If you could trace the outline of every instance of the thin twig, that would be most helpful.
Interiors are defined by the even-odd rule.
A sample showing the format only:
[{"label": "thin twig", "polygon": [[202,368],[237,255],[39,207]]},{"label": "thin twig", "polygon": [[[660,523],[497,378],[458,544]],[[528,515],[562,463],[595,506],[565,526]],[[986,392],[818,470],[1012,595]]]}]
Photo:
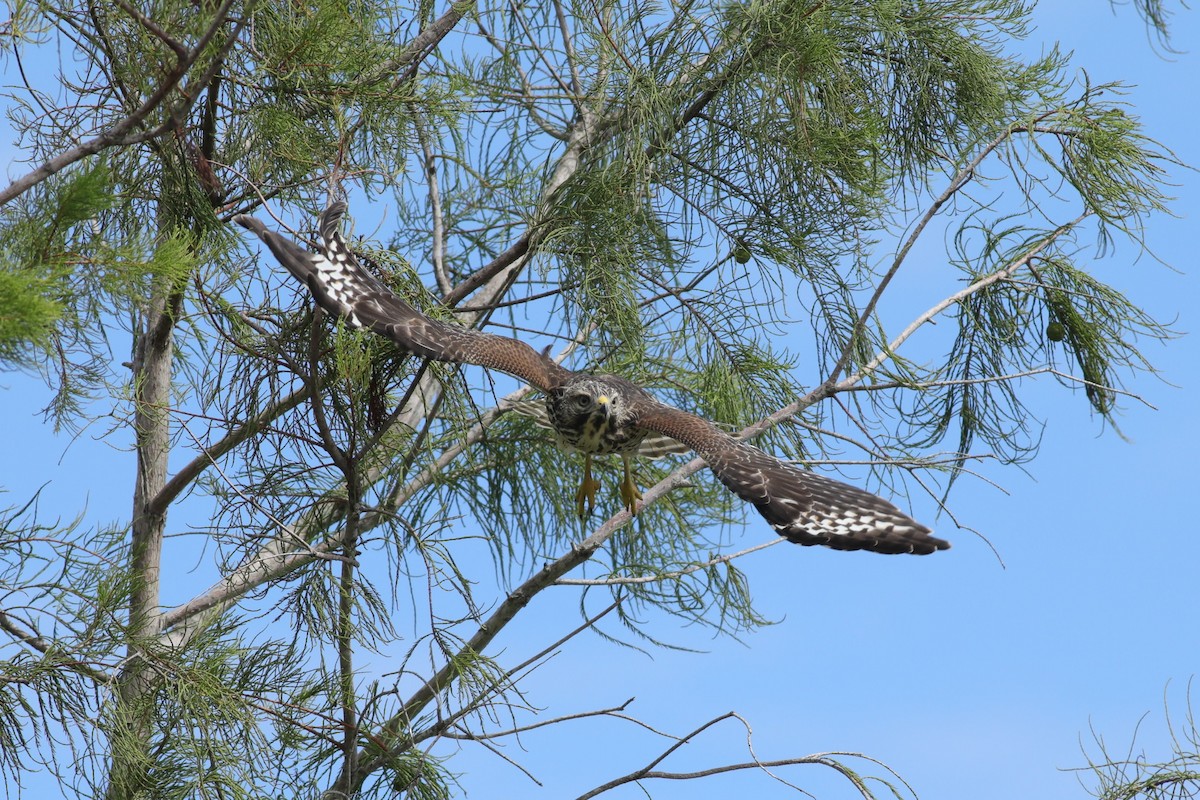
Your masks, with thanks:
[{"label": "thin twig", "polygon": [[670,571],[648,576],[630,577],[616,577],[597,579],[572,579],[566,578],[555,581],[556,585],[592,586],[633,585],[651,583],[679,578],[710,567],[732,561],[754,552],[778,545],[787,540],[778,537],[734,553],[727,554],[702,562],[693,564],[681,570]]}]

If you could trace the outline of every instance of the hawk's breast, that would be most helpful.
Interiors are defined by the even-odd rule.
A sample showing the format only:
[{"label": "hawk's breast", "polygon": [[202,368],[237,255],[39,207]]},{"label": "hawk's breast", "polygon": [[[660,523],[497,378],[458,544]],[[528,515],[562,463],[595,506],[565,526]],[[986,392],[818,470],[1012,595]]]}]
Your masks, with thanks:
[{"label": "hawk's breast", "polygon": [[593,413],[579,417],[564,425],[556,424],[555,430],[561,444],[584,453],[599,455],[615,453],[634,453],[648,433],[646,429],[628,424],[620,425],[612,414]]}]

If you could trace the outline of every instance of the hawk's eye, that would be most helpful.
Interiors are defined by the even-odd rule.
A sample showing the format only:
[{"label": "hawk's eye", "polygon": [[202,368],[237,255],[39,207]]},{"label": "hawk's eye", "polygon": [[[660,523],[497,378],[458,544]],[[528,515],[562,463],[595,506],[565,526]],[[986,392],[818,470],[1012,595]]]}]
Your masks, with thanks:
[{"label": "hawk's eye", "polygon": [[581,410],[587,408],[591,403],[591,397],[585,393],[578,393],[572,395],[569,399],[573,406]]}]

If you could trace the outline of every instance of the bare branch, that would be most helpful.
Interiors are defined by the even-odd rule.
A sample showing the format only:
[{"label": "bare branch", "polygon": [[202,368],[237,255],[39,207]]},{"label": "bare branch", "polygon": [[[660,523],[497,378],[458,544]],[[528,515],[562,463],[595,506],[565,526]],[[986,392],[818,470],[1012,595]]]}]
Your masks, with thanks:
[{"label": "bare branch", "polygon": [[149,502],[148,507],[152,513],[165,513],[171,504],[210,466],[215,466],[222,457],[244,442],[265,429],[283,414],[295,408],[309,396],[309,389],[305,387],[275,401],[252,418],[232,430],[212,445],[204,447],[197,442],[202,452],[177,472]]},{"label": "bare branch", "polygon": [[[865,800],[871,800],[875,797],[862,777],[839,759],[850,758],[865,760],[880,766],[898,780],[914,796],[911,789],[890,769],[876,760],[857,753],[843,752],[828,752],[793,758],[770,760],[760,760],[755,756],[753,761],[721,765],[690,772],[670,772],[654,770],[657,766],[679,749],[713,726],[730,719],[737,719],[747,729],[747,749],[754,755],[749,726],[737,713],[729,712],[704,723],[691,732],[680,737],[644,767],[605,783],[579,796],[577,800],[589,800],[616,788],[632,783],[640,783],[647,780],[693,780],[741,770],[760,770],[775,780],[802,791],[797,787],[771,772],[773,768],[813,764],[829,767],[843,775],[855,788]],[[894,787],[889,786],[889,796],[899,796]]]},{"label": "bare branch", "polygon": [[445,226],[437,176],[436,159],[430,145],[429,134],[419,114],[414,114],[414,124],[422,149],[424,161],[424,172],[428,189],[432,227],[431,260],[439,291],[444,297],[452,291],[445,265]]}]

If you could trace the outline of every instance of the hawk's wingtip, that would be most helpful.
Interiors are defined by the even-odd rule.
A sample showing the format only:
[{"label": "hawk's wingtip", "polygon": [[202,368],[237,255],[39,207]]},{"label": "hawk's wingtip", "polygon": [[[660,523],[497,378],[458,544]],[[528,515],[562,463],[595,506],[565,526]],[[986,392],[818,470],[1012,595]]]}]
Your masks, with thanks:
[{"label": "hawk's wingtip", "polygon": [[336,228],[337,224],[348,210],[348,204],[344,201],[336,201],[328,206],[320,215],[318,225],[322,232]]},{"label": "hawk's wingtip", "polygon": [[267,232],[265,225],[258,219],[249,215],[241,214],[233,217],[232,221],[244,228],[248,229],[261,237]]}]

